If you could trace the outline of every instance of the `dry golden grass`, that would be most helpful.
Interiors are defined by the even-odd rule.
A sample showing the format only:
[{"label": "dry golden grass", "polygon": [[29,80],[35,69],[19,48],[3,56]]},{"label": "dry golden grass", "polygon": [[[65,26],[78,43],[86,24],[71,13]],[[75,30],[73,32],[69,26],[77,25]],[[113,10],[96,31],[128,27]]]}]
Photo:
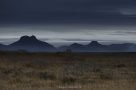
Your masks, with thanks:
[{"label": "dry golden grass", "polygon": [[92,53],[41,53],[6,53],[2,52],[4,53],[0,53],[0,90],[136,90],[136,53],[122,53],[112,54]]}]

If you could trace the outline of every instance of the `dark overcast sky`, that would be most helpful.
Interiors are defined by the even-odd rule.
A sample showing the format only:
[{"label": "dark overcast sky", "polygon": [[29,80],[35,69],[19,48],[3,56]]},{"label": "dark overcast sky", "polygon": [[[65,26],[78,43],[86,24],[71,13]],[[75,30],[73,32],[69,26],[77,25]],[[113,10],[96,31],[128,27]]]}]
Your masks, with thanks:
[{"label": "dark overcast sky", "polygon": [[102,24],[106,25],[111,24],[117,24],[115,25],[122,24],[120,25],[124,24],[127,25],[127,24],[131,25],[136,23],[136,1],[134,0],[0,0],[0,20],[3,24],[3,22],[7,23],[11,22],[12,23],[61,23],[76,23]]},{"label": "dark overcast sky", "polygon": [[121,42],[136,42],[135,37],[136,39],[136,0],[0,0],[0,42],[5,42],[7,43],[15,41],[15,38],[17,38],[23,35],[31,35],[33,34],[37,36],[37,37],[50,42],[69,42],[67,41],[74,42],[76,41],[81,42],[87,42],[93,40],[104,41],[108,42],[106,41],[114,42],[112,41]]}]

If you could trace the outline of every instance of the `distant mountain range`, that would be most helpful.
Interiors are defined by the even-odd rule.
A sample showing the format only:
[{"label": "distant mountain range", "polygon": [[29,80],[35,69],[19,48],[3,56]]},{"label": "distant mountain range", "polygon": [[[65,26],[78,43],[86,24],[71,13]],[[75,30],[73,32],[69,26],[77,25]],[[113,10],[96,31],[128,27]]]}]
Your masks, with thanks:
[{"label": "distant mountain range", "polygon": [[136,44],[130,43],[119,44],[103,45],[97,42],[98,41],[93,41],[90,43],[86,45],[82,45],[77,43],[72,44],[68,46],[63,46],[56,48],[52,45],[45,42],[39,40],[34,36],[22,36],[19,40],[9,45],[6,45],[0,44],[0,51],[20,51],[35,52],[62,52],[66,51],[79,52],[136,52]]},{"label": "distant mountain range", "polygon": [[68,49],[73,51],[74,52],[136,52],[136,44],[130,43],[118,44],[104,45],[101,44],[96,41],[93,41],[87,45],[83,45],[76,43],[73,44],[69,46],[61,46],[59,49],[59,50],[64,51],[68,50]]}]

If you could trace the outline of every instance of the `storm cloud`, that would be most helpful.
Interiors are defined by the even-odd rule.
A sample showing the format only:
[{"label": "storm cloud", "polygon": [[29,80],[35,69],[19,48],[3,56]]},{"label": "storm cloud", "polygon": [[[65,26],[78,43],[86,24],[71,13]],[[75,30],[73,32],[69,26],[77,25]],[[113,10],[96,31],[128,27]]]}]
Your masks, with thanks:
[{"label": "storm cloud", "polygon": [[0,18],[1,23],[30,23],[39,23],[37,24],[46,23],[61,23],[59,24],[66,23],[78,23],[82,24],[86,23],[93,24],[102,24],[119,25],[117,24],[124,25],[135,25],[136,23],[136,16],[135,18],[136,12],[136,1],[134,0],[1,0],[0,3]]}]

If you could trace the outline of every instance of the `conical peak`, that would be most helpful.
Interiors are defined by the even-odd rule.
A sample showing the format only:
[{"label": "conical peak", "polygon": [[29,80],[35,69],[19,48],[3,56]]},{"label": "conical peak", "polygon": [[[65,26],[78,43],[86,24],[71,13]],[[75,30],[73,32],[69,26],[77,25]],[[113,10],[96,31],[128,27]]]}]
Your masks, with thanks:
[{"label": "conical peak", "polygon": [[93,41],[90,43],[95,44],[99,44],[98,41]]},{"label": "conical peak", "polygon": [[24,35],[26,36],[22,36],[20,39],[21,41],[25,41],[28,40],[26,41],[31,40],[37,40],[37,39],[34,35],[30,36]]},{"label": "conical peak", "polygon": [[93,42],[89,43],[89,45],[97,46],[98,45],[102,45],[97,41],[91,41]]},{"label": "conical peak", "polygon": [[29,37],[32,39],[37,39],[36,36],[33,35]]}]

